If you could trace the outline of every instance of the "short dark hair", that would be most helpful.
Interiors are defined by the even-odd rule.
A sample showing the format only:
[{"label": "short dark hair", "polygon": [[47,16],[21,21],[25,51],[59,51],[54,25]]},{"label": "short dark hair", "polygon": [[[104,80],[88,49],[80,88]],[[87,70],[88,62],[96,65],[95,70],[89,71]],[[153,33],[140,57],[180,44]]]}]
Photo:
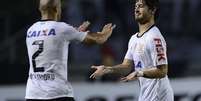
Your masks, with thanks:
[{"label": "short dark hair", "polygon": [[159,7],[160,3],[159,0],[144,0],[146,5],[150,8],[148,9],[155,10],[153,9],[157,10],[155,12],[155,18],[156,20],[159,16]]}]

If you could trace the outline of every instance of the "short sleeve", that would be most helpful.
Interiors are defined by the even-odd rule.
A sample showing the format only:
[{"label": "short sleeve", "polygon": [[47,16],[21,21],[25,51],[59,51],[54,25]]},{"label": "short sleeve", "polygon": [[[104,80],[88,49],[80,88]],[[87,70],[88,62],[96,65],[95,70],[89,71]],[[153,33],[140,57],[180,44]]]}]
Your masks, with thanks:
[{"label": "short sleeve", "polygon": [[132,55],[130,49],[128,49],[124,59],[134,60],[132,58]]},{"label": "short sleeve", "polygon": [[168,64],[167,58],[167,54],[166,51],[167,51],[166,47],[166,43],[163,37],[161,36],[158,36],[150,38],[149,45],[151,57],[154,65],[155,66],[166,64]]},{"label": "short sleeve", "polygon": [[132,54],[131,51],[132,53],[131,48],[131,40],[132,38],[129,40],[128,47],[126,54],[124,58],[125,59],[133,60]]},{"label": "short sleeve", "polygon": [[77,41],[82,42],[85,38],[87,34],[87,32],[80,32],[73,27],[66,24],[65,26],[67,26],[62,28],[65,28],[63,34],[64,32],[64,36],[65,40],[72,41]]}]

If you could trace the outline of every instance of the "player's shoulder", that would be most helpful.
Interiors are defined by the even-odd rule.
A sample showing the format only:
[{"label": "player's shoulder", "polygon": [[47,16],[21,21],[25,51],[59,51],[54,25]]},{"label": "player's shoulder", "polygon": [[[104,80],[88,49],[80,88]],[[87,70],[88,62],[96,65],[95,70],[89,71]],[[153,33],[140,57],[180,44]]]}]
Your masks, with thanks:
[{"label": "player's shoulder", "polygon": [[149,37],[156,38],[162,38],[163,39],[164,38],[163,35],[157,26],[154,26],[150,31]]},{"label": "player's shoulder", "polygon": [[[56,27],[61,28],[65,28],[69,26],[69,25],[64,22],[54,21],[56,22],[52,22],[52,24]],[[51,22],[50,21],[50,23],[51,23]]]},{"label": "player's shoulder", "polygon": [[28,29],[28,31],[31,30],[35,29],[36,27],[37,29],[38,22],[36,22],[32,24]]},{"label": "player's shoulder", "polygon": [[70,25],[64,22],[58,22],[57,21],[58,25],[67,27],[68,26]]},{"label": "player's shoulder", "polygon": [[152,33],[147,35],[157,36],[162,34],[161,33],[158,27],[157,26],[153,26],[150,30],[149,33]]},{"label": "player's shoulder", "polygon": [[66,23],[67,22],[57,22],[60,26],[69,27],[73,27],[71,25]]},{"label": "player's shoulder", "polygon": [[65,29],[67,30],[69,29],[73,29],[75,28],[71,25],[64,22],[59,22],[59,26],[60,26]]},{"label": "player's shoulder", "polygon": [[138,34],[136,33],[132,35],[129,40],[129,44],[133,43],[137,37],[136,35]]},{"label": "player's shoulder", "polygon": [[151,40],[149,39],[158,38],[163,38],[163,34],[162,36],[161,32],[157,26],[153,26],[148,32],[145,36],[146,36],[146,39]]},{"label": "player's shoulder", "polygon": [[132,42],[130,41],[135,40],[137,33],[134,34],[130,37],[129,42]]},{"label": "player's shoulder", "polygon": [[148,40],[148,42],[152,41],[156,39],[159,39],[165,42],[165,40],[162,34],[161,33],[161,32],[157,26],[154,26],[154,27],[150,29],[149,34],[146,35],[148,35],[146,39]]},{"label": "player's shoulder", "polygon": [[135,39],[137,36],[138,32],[134,34],[130,37],[130,40]]}]

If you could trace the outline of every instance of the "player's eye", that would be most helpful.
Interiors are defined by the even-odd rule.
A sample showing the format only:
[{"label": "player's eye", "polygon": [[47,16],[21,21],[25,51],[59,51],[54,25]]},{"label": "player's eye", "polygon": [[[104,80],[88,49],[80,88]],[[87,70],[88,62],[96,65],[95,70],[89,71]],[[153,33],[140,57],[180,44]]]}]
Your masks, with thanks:
[{"label": "player's eye", "polygon": [[135,9],[139,6],[135,5]]},{"label": "player's eye", "polygon": [[143,8],[145,6],[143,4],[139,4],[138,6],[139,8]]},{"label": "player's eye", "polygon": [[136,2],[135,9],[138,8],[143,8],[144,6],[144,5],[140,3],[139,5],[139,3],[137,4]]}]

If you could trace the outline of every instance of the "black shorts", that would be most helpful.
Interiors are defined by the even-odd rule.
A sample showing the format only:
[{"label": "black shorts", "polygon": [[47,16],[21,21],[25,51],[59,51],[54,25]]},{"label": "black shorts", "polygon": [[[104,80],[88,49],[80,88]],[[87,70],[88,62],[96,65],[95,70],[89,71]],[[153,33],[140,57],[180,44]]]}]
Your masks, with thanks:
[{"label": "black shorts", "polygon": [[61,97],[63,98],[50,99],[47,100],[43,99],[45,100],[32,99],[26,99],[26,101],[75,101],[74,98],[70,97]]}]

